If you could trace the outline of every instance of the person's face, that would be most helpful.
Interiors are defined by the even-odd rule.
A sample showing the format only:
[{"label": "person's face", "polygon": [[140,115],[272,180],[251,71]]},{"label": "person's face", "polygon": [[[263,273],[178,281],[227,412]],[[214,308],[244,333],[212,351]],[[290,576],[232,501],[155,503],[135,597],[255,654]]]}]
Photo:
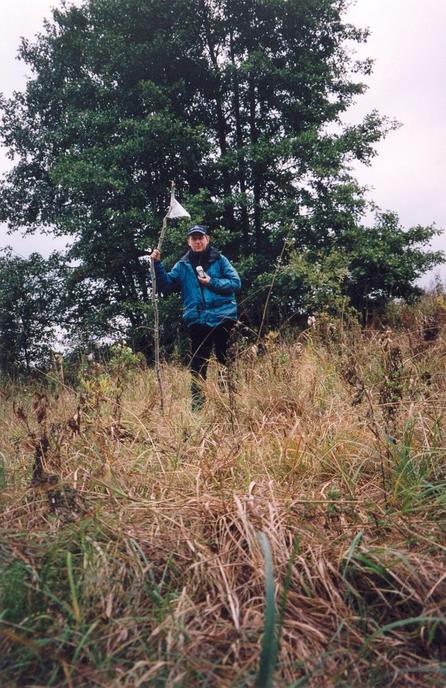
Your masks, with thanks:
[{"label": "person's face", "polygon": [[199,232],[194,233],[189,236],[187,241],[189,246],[193,252],[200,252],[206,249],[209,242],[209,237]]}]

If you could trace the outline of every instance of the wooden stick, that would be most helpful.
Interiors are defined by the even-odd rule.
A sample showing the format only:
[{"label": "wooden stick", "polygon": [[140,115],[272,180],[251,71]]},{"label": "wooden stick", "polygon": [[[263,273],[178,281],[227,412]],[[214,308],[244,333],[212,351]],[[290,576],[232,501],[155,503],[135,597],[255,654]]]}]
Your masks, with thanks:
[{"label": "wooden stick", "polygon": [[[154,340],[155,362],[155,368],[160,394],[160,403],[161,413],[164,413],[165,405],[165,401],[163,384],[160,361],[160,336],[159,317],[158,302],[156,284],[156,277],[153,258],[150,260],[151,282],[152,287],[151,292],[152,304],[154,316]],[[168,220],[168,216],[170,209],[170,204],[169,209],[163,220],[157,248],[161,252],[162,245],[167,228]],[[175,184],[172,180],[171,185],[171,199],[175,188]]]}]

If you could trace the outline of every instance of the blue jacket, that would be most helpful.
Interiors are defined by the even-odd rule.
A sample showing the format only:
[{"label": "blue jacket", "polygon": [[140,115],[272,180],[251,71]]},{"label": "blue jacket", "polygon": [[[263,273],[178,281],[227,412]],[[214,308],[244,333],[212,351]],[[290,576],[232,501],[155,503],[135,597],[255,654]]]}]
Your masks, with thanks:
[{"label": "blue jacket", "polygon": [[211,246],[208,266],[206,272],[211,279],[209,285],[200,285],[195,270],[188,259],[189,253],[182,257],[174,266],[171,271],[167,273],[161,261],[155,262],[155,270],[157,285],[157,289],[166,295],[175,291],[181,290],[183,305],[183,318],[188,325],[199,324],[215,327],[226,319],[237,320],[237,306],[234,293],[240,289],[241,283],[237,272],[227,258],[220,254],[218,250]]}]

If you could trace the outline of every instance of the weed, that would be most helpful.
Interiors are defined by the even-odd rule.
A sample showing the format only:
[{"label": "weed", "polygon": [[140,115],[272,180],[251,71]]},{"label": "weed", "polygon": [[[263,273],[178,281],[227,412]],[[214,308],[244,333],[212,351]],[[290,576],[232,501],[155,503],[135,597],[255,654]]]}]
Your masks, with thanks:
[{"label": "weed", "polygon": [[[445,347],[442,320],[437,316],[435,337],[426,341],[421,310],[400,313],[400,327],[407,321],[411,331],[361,332],[345,319],[340,323],[325,319],[309,333],[284,343],[281,333],[271,333],[253,349],[248,338],[231,371],[231,380],[219,382],[217,366],[210,365],[205,406],[197,418],[189,410],[188,371],[177,365],[164,366],[165,408],[160,414],[155,372],[142,366],[121,346],[108,361],[85,363],[77,389],[68,387],[60,364],[49,387],[12,387],[0,399],[0,669],[5,685],[45,685],[70,688],[92,685],[137,686],[261,686],[357,687],[441,685],[445,675],[446,552]],[[263,552],[255,535],[264,532]]]}]

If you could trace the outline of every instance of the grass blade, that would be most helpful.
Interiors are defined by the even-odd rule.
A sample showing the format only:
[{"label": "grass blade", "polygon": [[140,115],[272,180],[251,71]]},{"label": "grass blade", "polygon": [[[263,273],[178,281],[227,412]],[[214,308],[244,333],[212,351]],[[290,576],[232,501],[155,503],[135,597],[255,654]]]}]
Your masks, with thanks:
[{"label": "grass blade", "polygon": [[76,587],[74,579],[72,563],[72,556],[71,552],[67,552],[66,558],[67,570],[69,582],[71,596],[72,612],[75,619],[80,624],[81,616],[80,609],[78,601]]},{"label": "grass blade", "polygon": [[265,598],[264,629],[259,669],[255,684],[256,688],[271,688],[273,680],[273,676],[277,658],[277,654],[276,617],[275,592],[272,556],[270,544],[267,535],[264,532],[258,533],[258,539],[261,546],[264,559],[265,575]]}]

